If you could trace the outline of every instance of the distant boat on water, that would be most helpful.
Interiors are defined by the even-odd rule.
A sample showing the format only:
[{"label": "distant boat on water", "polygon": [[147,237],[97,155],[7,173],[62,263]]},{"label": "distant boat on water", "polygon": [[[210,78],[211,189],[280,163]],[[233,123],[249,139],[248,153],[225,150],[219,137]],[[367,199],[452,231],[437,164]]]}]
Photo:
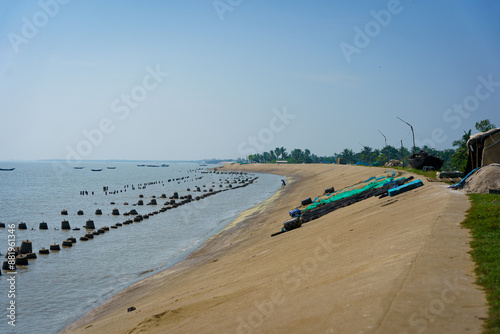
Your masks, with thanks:
[{"label": "distant boat on water", "polygon": [[6,168],[0,168],[0,171],[12,171],[16,169],[14,168],[10,168],[4,169]]},{"label": "distant boat on water", "polygon": [[147,167],[160,167],[157,165],[147,165]]},{"label": "distant boat on water", "polygon": [[107,167],[107,169],[116,169],[116,167]]},{"label": "distant boat on water", "polygon": [[143,164],[139,164],[136,166],[141,167],[145,167],[145,165]]},{"label": "distant boat on water", "polygon": [[74,169],[80,170],[84,168],[85,167],[74,167]]},{"label": "distant boat on water", "polygon": [[102,169],[91,169],[91,171],[98,172],[104,170]]},{"label": "distant boat on water", "polygon": [[169,165],[167,164],[162,164],[161,167],[169,167]]}]

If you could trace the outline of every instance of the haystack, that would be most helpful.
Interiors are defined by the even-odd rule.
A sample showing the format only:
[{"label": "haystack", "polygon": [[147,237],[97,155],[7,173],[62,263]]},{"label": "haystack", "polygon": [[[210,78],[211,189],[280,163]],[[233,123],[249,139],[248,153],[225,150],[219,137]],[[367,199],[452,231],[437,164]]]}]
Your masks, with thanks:
[{"label": "haystack", "polygon": [[481,168],[468,177],[465,183],[463,188],[466,193],[489,193],[490,189],[500,189],[500,164],[495,163]]}]

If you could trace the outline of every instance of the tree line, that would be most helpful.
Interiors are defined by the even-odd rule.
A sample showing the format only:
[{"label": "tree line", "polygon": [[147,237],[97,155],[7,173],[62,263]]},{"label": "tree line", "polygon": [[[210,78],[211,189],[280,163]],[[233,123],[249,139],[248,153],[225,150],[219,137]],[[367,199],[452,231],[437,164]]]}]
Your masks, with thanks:
[{"label": "tree line", "polygon": [[[284,147],[278,147],[271,151],[248,155],[247,160],[251,162],[264,163],[276,163],[276,161],[286,161],[289,163],[336,163],[340,160],[342,163],[353,164],[361,163],[374,166],[382,166],[389,161],[393,159],[402,161],[406,167],[408,163],[408,157],[413,153],[406,147],[397,148],[387,144],[383,149],[375,149],[365,145],[359,152],[355,152],[351,149],[345,148],[342,152],[334,154],[330,156],[319,156],[313,153],[308,149],[303,150],[298,148],[289,151]],[[437,150],[427,146],[419,147],[415,147],[415,152],[423,150],[432,155],[440,157],[444,162],[442,170],[464,170],[467,162],[468,150],[466,144],[471,135],[472,130],[464,131],[464,135],[459,139],[453,142],[454,149]],[[487,119],[476,123],[475,127],[477,131],[484,132],[497,127]]]}]

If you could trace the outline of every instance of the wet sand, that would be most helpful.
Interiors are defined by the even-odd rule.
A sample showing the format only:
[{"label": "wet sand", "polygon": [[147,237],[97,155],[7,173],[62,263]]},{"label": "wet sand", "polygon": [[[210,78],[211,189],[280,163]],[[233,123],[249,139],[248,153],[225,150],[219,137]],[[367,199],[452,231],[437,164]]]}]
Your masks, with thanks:
[{"label": "wet sand", "polygon": [[[256,165],[226,165],[223,170],[273,173],[286,176],[288,185],[267,201],[246,212],[187,259],[173,267],[133,285],[64,330],[64,333],[365,333],[480,333],[487,310],[484,294],[475,283],[474,266],[469,254],[470,233],[460,225],[470,204],[463,193],[447,189],[445,184],[424,181],[424,186],[394,197],[371,198],[338,210],[305,224],[301,228],[273,237],[269,235],[280,231],[283,222],[289,219],[288,212],[300,204],[301,199],[321,195],[326,188],[340,189],[367,179],[391,169],[327,165]],[[127,312],[128,307],[135,307],[135,311]]]}]

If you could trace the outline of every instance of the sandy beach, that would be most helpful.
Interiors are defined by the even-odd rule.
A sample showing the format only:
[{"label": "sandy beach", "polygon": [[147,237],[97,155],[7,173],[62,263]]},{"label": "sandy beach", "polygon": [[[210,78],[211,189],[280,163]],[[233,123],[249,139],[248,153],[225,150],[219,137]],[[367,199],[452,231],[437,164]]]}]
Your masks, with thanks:
[{"label": "sandy beach", "polygon": [[[448,189],[446,184],[427,181],[421,176],[424,186],[394,197],[371,198],[338,210],[305,224],[301,228],[273,237],[272,233],[280,231],[283,222],[289,219],[288,211],[300,205],[302,199],[321,195],[328,186],[340,189],[391,169],[336,165],[295,165],[256,164],[252,165],[225,165],[222,170],[271,173],[287,177],[287,186],[265,202],[243,213],[223,231],[179,264],[131,286],[65,329],[62,333],[480,333],[483,320],[488,316],[485,295],[475,283],[474,266],[469,254],[470,232],[460,226],[469,207],[468,199],[463,193]],[[126,312],[132,306],[135,310]]]}]

